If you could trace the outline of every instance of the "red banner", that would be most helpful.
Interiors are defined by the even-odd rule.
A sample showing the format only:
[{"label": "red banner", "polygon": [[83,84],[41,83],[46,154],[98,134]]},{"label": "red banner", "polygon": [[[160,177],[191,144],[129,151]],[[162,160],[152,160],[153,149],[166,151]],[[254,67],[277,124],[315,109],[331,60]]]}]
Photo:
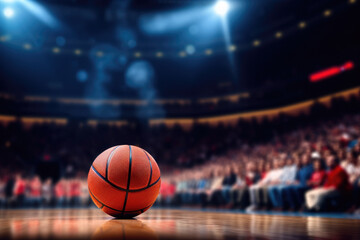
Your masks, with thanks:
[{"label": "red banner", "polygon": [[344,64],[340,66],[336,66],[328,68],[329,69],[322,70],[318,72],[314,73],[309,76],[310,82],[317,82],[325,79],[339,74],[342,72],[350,70],[354,68],[354,63],[351,61],[349,61]]}]

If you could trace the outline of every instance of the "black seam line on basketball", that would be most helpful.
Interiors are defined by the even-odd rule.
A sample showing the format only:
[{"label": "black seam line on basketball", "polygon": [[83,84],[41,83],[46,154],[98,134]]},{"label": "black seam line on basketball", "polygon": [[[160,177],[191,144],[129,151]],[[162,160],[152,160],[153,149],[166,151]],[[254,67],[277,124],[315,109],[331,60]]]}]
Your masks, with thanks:
[{"label": "black seam line on basketball", "polygon": [[93,193],[92,193],[90,189],[89,190],[90,195],[94,197],[96,201],[98,201],[101,205],[102,203],[102,207],[99,209],[103,209],[101,208],[106,207],[112,210],[120,212],[126,212],[124,213],[130,212],[134,212],[143,211],[147,208],[151,207],[152,205],[152,204],[144,208],[136,210],[130,211],[124,211],[113,208],[107,205],[106,205],[97,199]]},{"label": "black seam line on basketball", "polygon": [[108,168],[110,161],[116,150],[119,146],[118,146],[114,148],[109,155],[108,160],[107,158],[106,168],[105,177],[107,180],[108,176]]},{"label": "black seam line on basketball", "polygon": [[105,206],[105,205],[97,199],[93,193],[91,191],[89,187],[88,190],[90,194],[95,200],[101,204],[100,210],[101,209]]},{"label": "black seam line on basketball", "polygon": [[[109,184],[113,187],[120,190],[125,191],[127,191],[125,188],[122,188],[116,185],[107,179],[106,179],[96,170],[94,166],[91,166],[91,167],[96,174],[103,180]],[[128,191],[130,192],[136,192],[140,191],[145,190],[157,184],[159,181],[161,177],[159,177],[155,182],[148,186],[143,188],[137,189],[129,189]]]},{"label": "black seam line on basketball", "polygon": [[147,157],[149,161],[150,167],[150,175],[148,183],[147,187],[148,186],[149,186],[151,182],[152,174],[152,166],[151,161],[148,155],[144,149],[144,152]]},{"label": "black seam line on basketball", "polygon": [[130,144],[129,146],[129,166],[128,175],[127,186],[126,191],[125,198],[123,206],[123,211],[124,213],[125,209],[127,201],[130,185],[131,175],[132,159],[132,150]]}]

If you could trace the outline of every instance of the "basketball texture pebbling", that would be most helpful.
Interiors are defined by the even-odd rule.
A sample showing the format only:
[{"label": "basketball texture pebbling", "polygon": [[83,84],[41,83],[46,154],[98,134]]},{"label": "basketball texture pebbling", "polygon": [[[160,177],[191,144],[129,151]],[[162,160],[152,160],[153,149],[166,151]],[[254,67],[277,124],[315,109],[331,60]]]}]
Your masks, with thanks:
[{"label": "basketball texture pebbling", "polygon": [[91,197],[96,206],[109,215],[119,218],[129,218],[134,217],[148,210],[154,203],[158,195],[161,183],[159,167],[153,157],[143,149],[135,146],[127,145],[118,145],[110,148],[101,153],[94,161],[89,171],[88,178],[88,188]]}]

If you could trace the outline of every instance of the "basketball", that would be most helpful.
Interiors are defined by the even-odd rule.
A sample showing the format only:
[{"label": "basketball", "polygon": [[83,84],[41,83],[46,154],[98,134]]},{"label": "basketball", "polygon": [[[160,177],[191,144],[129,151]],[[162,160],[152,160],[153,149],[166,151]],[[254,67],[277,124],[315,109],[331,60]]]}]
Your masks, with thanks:
[{"label": "basketball", "polygon": [[118,145],[110,148],[101,153],[94,161],[90,168],[88,175],[88,188],[91,197],[96,206],[109,215],[119,218],[130,218],[138,215],[149,209],[155,201],[158,195],[161,183],[159,167],[153,157],[143,149],[135,146],[127,145]]}]

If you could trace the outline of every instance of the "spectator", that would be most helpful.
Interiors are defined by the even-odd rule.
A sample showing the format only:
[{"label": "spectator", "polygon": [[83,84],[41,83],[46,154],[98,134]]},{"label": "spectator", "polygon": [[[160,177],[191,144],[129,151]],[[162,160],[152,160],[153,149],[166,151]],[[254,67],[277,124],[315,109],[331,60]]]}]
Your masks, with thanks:
[{"label": "spectator", "polygon": [[218,168],[214,170],[215,176],[214,174],[214,179],[211,184],[210,189],[208,192],[209,200],[210,204],[216,206],[220,206],[223,202],[221,191],[221,189],[224,178],[222,171],[221,172],[220,168]]},{"label": "spectator", "polygon": [[283,168],[283,172],[280,178],[280,183],[269,187],[268,189],[268,193],[273,206],[274,207],[280,210],[284,209],[284,189],[288,186],[294,183],[295,183],[295,179],[297,171],[297,168],[299,164],[298,162],[296,163],[293,162],[292,158],[288,158],[286,162],[286,166]]},{"label": "spectator", "polygon": [[184,203],[185,201],[184,202],[184,197],[186,190],[186,183],[184,179],[184,178],[183,174],[182,176],[179,176],[179,178],[176,188],[176,201],[179,205]]},{"label": "spectator", "polygon": [[81,182],[79,178],[77,176],[76,178],[70,179],[69,178],[70,196],[70,206],[77,207],[79,207],[81,202]]},{"label": "spectator", "polygon": [[222,187],[221,191],[222,193],[222,197],[224,201],[223,203],[225,204],[229,204],[230,202],[231,197],[230,194],[232,186],[236,183],[236,178],[237,178],[236,174],[235,174],[232,166],[227,166],[225,169],[225,175],[222,183]]},{"label": "spectator", "polygon": [[246,210],[251,211],[252,211],[260,207],[267,207],[269,202],[268,203],[268,198],[267,189],[268,187],[279,183],[282,175],[283,173],[283,169],[284,161],[281,159],[274,159],[273,162],[273,169],[268,172],[263,179],[262,179],[256,184],[251,186],[249,192],[250,190],[250,196],[251,206]]},{"label": "spectator", "polygon": [[21,207],[25,206],[25,199],[26,185],[26,181],[22,178],[21,174],[17,174],[15,178],[14,190],[13,190],[15,198],[15,206],[17,207]]},{"label": "spectator", "polygon": [[6,196],[5,192],[6,182],[4,181],[4,177],[0,177],[0,209],[3,208],[5,208],[6,204]]},{"label": "spectator", "polygon": [[66,195],[65,179],[61,178],[55,186],[55,190],[56,206],[59,207],[65,207]]},{"label": "spectator", "polygon": [[90,196],[88,190],[88,188],[87,179],[83,176],[80,181],[81,181],[81,205],[84,206],[89,206],[90,202]]},{"label": "spectator", "polygon": [[321,210],[324,206],[324,201],[327,199],[338,196],[342,193],[346,193],[350,189],[350,185],[348,179],[348,175],[344,169],[338,164],[337,160],[334,155],[331,155],[326,158],[326,163],[329,170],[325,184],[321,187],[311,190],[306,193],[306,205],[309,210]]},{"label": "spectator", "polygon": [[248,206],[249,203],[248,198],[249,200],[249,195],[247,183],[245,179],[243,171],[241,166],[240,166],[235,170],[236,176],[236,183],[232,186],[231,193],[231,207],[243,209]]},{"label": "spectator", "polygon": [[313,161],[313,165],[314,171],[311,176],[307,183],[308,186],[314,189],[322,186],[324,183],[326,179],[326,173],[324,169],[322,161],[320,159],[316,159]]},{"label": "spectator", "polygon": [[69,178],[64,178],[63,184],[64,190],[64,197],[65,195],[64,201],[64,205],[67,207],[71,207],[72,203],[72,198],[71,179]]},{"label": "spectator", "polygon": [[207,194],[210,190],[212,183],[212,175],[210,171],[209,171],[205,173],[204,174],[203,178],[199,181],[198,186],[198,191],[197,191],[199,202],[202,208],[207,206],[208,199]]},{"label": "spectator", "polygon": [[[357,160],[357,165],[356,163],[355,169],[353,175],[350,176],[350,183],[352,184],[353,188],[353,197],[354,203],[353,209],[360,208],[360,155],[358,155]],[[360,209],[359,209],[356,211],[359,215],[360,213]]]},{"label": "spectator", "polygon": [[354,154],[350,151],[349,151],[345,153],[346,157],[341,163],[341,167],[347,172],[349,176],[352,176],[355,172],[354,158]]},{"label": "spectator", "polygon": [[52,180],[50,178],[46,179],[46,180],[42,186],[42,200],[43,206],[48,207],[50,206],[52,198],[53,193]]},{"label": "spectator", "polygon": [[39,207],[41,204],[41,188],[42,184],[40,179],[39,176],[36,175],[30,180],[29,185],[29,196],[28,201],[30,206],[33,207]]},{"label": "spectator", "polygon": [[[288,186],[283,189],[285,201],[289,202],[289,207],[292,209],[299,209],[304,202],[304,193],[310,188],[307,183],[307,182],[310,178],[313,172],[313,166],[310,161],[309,155],[308,153],[304,153],[301,158],[301,164],[302,164],[301,168],[297,171],[296,178],[294,184],[292,184]],[[316,158],[320,156],[314,155],[315,159]]]},{"label": "spectator", "polygon": [[245,177],[246,185],[249,186],[250,186],[256,183],[266,175],[266,172],[270,171],[271,167],[271,165],[272,164],[268,163],[265,165],[265,169],[261,172],[261,176],[256,170],[256,167],[254,162],[248,162],[246,166],[246,172]]},{"label": "spectator", "polygon": [[9,176],[9,180],[8,178],[6,185],[5,183],[5,189],[6,205],[8,207],[12,207],[12,204],[14,193],[13,189],[14,191],[15,180],[13,176]]}]

